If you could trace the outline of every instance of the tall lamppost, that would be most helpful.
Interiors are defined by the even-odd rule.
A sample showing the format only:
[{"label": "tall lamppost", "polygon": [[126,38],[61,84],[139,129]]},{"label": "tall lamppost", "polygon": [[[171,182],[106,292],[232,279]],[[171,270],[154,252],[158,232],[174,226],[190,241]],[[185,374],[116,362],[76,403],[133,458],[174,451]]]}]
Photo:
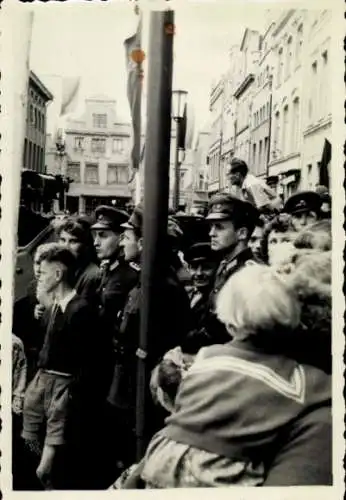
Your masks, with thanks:
[{"label": "tall lamppost", "polygon": [[181,90],[176,90],[172,92],[172,117],[176,123],[176,130],[175,153],[175,165],[174,163],[175,173],[174,193],[173,202],[173,207],[175,211],[179,211],[180,184],[180,166],[183,160],[184,150],[179,147],[180,128],[184,113],[186,103],[187,99],[187,91]]}]

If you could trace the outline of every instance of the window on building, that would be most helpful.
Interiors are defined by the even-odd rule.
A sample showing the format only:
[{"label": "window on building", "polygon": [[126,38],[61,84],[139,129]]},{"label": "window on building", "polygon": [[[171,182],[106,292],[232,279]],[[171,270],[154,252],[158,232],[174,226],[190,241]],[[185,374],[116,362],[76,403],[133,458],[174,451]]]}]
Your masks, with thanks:
[{"label": "window on building", "polygon": [[261,139],[259,142],[259,149],[258,168],[258,172],[261,172],[262,168],[262,156],[263,152],[262,150],[263,144]]},{"label": "window on building", "polygon": [[263,166],[265,167],[267,166],[268,158],[268,157],[269,138],[265,136],[264,142],[264,149]]},{"label": "window on building", "polygon": [[314,120],[316,112],[316,108],[318,103],[317,98],[318,100],[318,72],[317,61],[314,61],[314,62],[311,67],[311,91],[309,94],[309,103],[308,110],[309,118]]},{"label": "window on building", "polygon": [[257,146],[256,143],[253,143],[253,149],[252,160],[254,171],[257,172],[257,161],[256,154],[257,154],[256,150]]},{"label": "window on building", "polygon": [[324,51],[322,55],[321,79],[320,85],[321,85],[320,91],[321,105],[321,116],[326,117],[331,111],[331,101],[329,97],[330,96],[329,81],[329,70],[328,51]]},{"label": "window on building", "polygon": [[80,167],[80,163],[78,162],[69,162],[67,166],[67,176],[71,178],[74,182],[79,183],[80,183],[81,179]]},{"label": "window on building", "polygon": [[35,124],[35,120],[34,109],[33,105],[30,105],[29,118],[31,124],[33,125]]},{"label": "window on building", "polygon": [[108,165],[107,174],[107,184],[117,184],[118,182],[118,174],[117,165],[111,164]]},{"label": "window on building", "polygon": [[309,164],[307,167],[307,188],[310,189],[313,187],[312,176],[312,164]]},{"label": "window on building", "polygon": [[28,155],[26,168],[31,169],[32,169],[32,144],[30,140],[28,143]]},{"label": "window on building", "polygon": [[92,115],[93,123],[93,127],[96,128],[107,128],[107,114],[94,114]]},{"label": "window on building", "polygon": [[126,184],[128,181],[128,167],[125,165],[108,164],[107,175],[107,183],[110,184]]},{"label": "window on building", "polygon": [[283,121],[282,134],[281,147],[282,153],[283,155],[287,154],[287,145],[288,147],[287,141],[288,125],[289,111],[288,106],[287,104],[284,108],[283,113]]},{"label": "window on building", "polygon": [[283,51],[282,47],[281,47],[278,52],[277,69],[277,83],[279,86],[282,82],[282,78],[283,62]]},{"label": "window on building", "polygon": [[291,35],[288,39],[286,49],[286,67],[285,78],[287,78],[289,77],[291,73],[292,59],[293,54],[292,53],[292,39]]},{"label": "window on building", "polygon": [[27,162],[28,146],[28,142],[26,138],[25,138],[24,142],[23,159],[23,168],[27,168]]},{"label": "window on building", "polygon": [[75,149],[82,150],[84,149],[84,137],[80,136],[79,137],[75,137],[74,143]]},{"label": "window on building", "polygon": [[270,104],[269,101],[266,105],[266,114],[268,120],[270,117]]},{"label": "window on building", "polygon": [[106,149],[106,140],[103,138],[92,138],[91,143],[91,151],[95,153],[105,153]]},{"label": "window on building", "polygon": [[113,140],[113,152],[115,152],[119,153],[123,152],[124,147],[123,140],[124,139],[122,139],[117,138]]},{"label": "window on building", "polygon": [[84,182],[87,184],[98,184],[99,182],[99,175],[98,164],[92,164],[90,163],[85,165],[85,169]]},{"label": "window on building", "polygon": [[295,54],[295,58],[296,66],[300,65],[301,61],[302,52],[303,38],[303,26],[304,25],[300,24],[297,31],[296,45]]},{"label": "window on building", "polygon": [[280,147],[280,114],[278,110],[275,114],[275,122],[274,131],[273,138],[274,136],[273,145],[273,157],[276,158],[281,156]]},{"label": "window on building", "polygon": [[299,143],[298,145],[299,140],[300,122],[300,108],[299,110],[300,104],[299,97],[296,97],[293,102],[292,117],[291,139],[291,148],[292,152],[298,151]]}]

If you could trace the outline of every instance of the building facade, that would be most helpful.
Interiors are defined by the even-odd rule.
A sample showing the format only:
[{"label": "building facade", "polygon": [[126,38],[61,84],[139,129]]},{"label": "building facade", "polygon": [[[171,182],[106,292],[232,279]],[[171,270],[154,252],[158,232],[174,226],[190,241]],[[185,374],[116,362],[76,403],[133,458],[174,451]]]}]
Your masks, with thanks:
[{"label": "building facade", "polygon": [[47,104],[53,100],[53,96],[38,77],[30,70],[28,85],[28,99],[24,145],[23,152],[23,169],[33,171],[40,173],[45,173],[45,157]]},{"label": "building facade", "polygon": [[251,137],[251,117],[253,104],[252,102],[254,91],[255,76],[259,59],[260,41],[260,36],[257,31],[246,29],[240,47],[240,56],[237,76],[234,87],[234,95],[236,99],[235,145],[235,156],[243,159],[246,163],[250,164]]},{"label": "building facade", "polygon": [[283,13],[276,23],[272,36],[272,50],[275,58],[272,95],[272,110],[271,155],[268,172],[269,176],[273,179],[277,179],[277,186],[285,199],[295,192],[300,186],[302,145],[301,122],[302,111],[303,71],[305,59],[305,47],[304,43],[308,12],[304,10],[296,10],[292,9]]},{"label": "building facade", "polygon": [[258,64],[253,85],[252,109],[250,125],[251,147],[249,162],[252,173],[259,177],[268,178],[268,170],[270,145],[272,102],[273,54],[271,47],[271,38],[273,29],[276,24],[270,23],[261,39],[261,44]]},{"label": "building facade", "polygon": [[[332,142],[332,114],[331,83],[330,79],[332,12],[327,10],[310,12],[305,27],[306,31],[305,46],[305,63],[303,69],[303,80],[311,82],[311,85],[303,87],[302,106],[302,127],[301,184],[301,189],[314,189],[316,185],[322,183],[320,163],[325,140]],[[330,168],[329,166],[328,179],[328,186],[330,183]]]},{"label": "building facade", "polygon": [[211,195],[221,190],[221,179],[223,175],[221,161],[222,151],[224,114],[225,92],[225,78],[223,75],[220,80],[215,84],[211,90],[210,99],[210,125],[209,148],[209,160],[208,183],[208,193]]},{"label": "building facade", "polygon": [[331,142],[332,121],[329,77],[330,73],[332,16],[332,10],[314,10],[292,9],[279,12],[275,10],[268,10],[267,25],[264,33],[260,36],[258,32],[246,29],[240,47],[231,49],[229,67],[225,69],[224,75],[212,89],[210,99],[210,120],[211,128],[208,190],[210,194],[223,189],[226,166],[233,154],[248,162],[251,173],[264,179],[285,199],[298,190],[312,189],[331,173],[321,173],[321,159],[324,146]]},{"label": "building facade", "polygon": [[191,194],[187,209],[188,213],[198,213],[204,211],[208,202],[208,181],[209,159],[209,152],[210,132],[208,128],[205,128],[198,132],[195,146],[193,152],[192,181]]},{"label": "building facade", "polygon": [[85,100],[85,113],[78,119],[72,119],[67,121],[64,138],[60,138],[64,145],[64,155],[59,157],[59,149],[53,143],[50,158],[50,171],[63,171],[66,176],[72,180],[66,198],[66,209],[73,213],[91,213],[100,204],[111,204],[124,208],[131,199],[131,193],[129,187],[129,179],[130,137],[131,125],[118,118],[116,111],[116,101],[101,96]]}]

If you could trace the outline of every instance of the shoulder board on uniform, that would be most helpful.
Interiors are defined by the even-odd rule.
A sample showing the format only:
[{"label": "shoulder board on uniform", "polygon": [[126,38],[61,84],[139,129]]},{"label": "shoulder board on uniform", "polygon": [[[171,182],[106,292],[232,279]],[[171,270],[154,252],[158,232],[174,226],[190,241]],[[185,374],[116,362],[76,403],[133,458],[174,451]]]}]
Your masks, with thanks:
[{"label": "shoulder board on uniform", "polygon": [[226,265],[225,270],[225,271],[229,271],[235,268],[238,264],[238,260],[236,259],[234,260],[233,260],[228,264]]},{"label": "shoulder board on uniform", "polygon": [[130,262],[129,265],[131,268],[138,272],[142,271],[141,270],[140,266],[137,264],[133,262]]}]

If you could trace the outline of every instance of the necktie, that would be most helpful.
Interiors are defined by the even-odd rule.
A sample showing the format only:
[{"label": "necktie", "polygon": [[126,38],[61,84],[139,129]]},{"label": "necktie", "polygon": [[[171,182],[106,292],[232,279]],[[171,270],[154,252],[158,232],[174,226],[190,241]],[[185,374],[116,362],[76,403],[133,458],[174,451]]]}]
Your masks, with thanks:
[{"label": "necktie", "polygon": [[56,322],[57,316],[63,313],[58,303],[54,303],[52,307],[47,328],[44,343],[39,355],[39,367],[45,368],[49,360],[49,356],[53,335],[54,330],[54,326]]}]

